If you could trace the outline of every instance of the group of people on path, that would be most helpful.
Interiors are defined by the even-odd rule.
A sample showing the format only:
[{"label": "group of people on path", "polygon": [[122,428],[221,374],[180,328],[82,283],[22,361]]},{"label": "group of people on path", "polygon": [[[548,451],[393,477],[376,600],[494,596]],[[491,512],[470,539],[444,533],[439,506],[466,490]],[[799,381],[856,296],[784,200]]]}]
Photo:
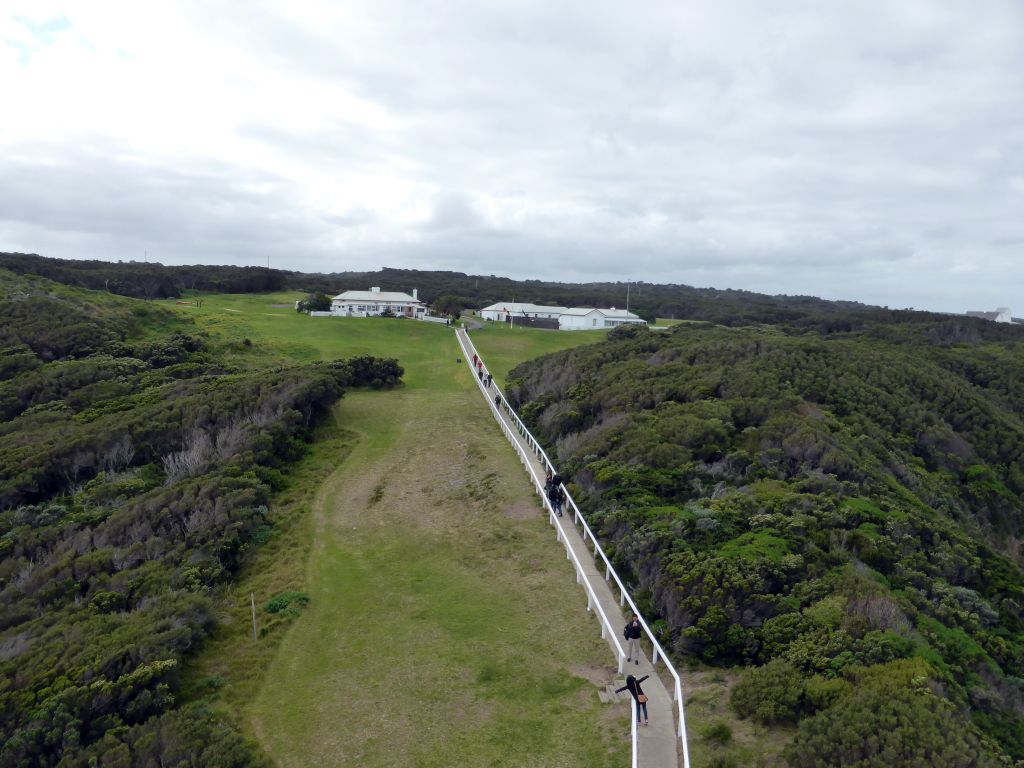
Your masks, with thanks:
[{"label": "group of people on path", "polygon": [[[640,684],[650,676],[646,675],[638,679],[633,675],[627,675],[625,686],[614,691],[617,693],[628,690],[636,702],[636,711],[637,723],[641,725],[641,710],[643,715],[642,725],[647,726],[648,722],[647,697]],[[641,653],[640,646],[640,639],[642,635],[642,629],[638,616],[634,615],[624,628],[624,637],[628,643],[627,662],[634,661],[638,666]]]},{"label": "group of people on path", "polygon": [[[637,724],[648,725],[648,699],[640,684],[648,679],[649,675],[638,678],[631,674],[626,677],[626,684],[614,692],[619,693],[628,690],[636,702],[636,710]],[[561,475],[548,468],[544,490],[551,507],[558,516],[562,516],[562,511],[567,499]],[[641,653],[640,644],[642,629],[638,617],[634,615],[624,629],[624,637],[628,643],[627,662],[634,661],[638,666]],[[472,360],[479,379],[489,389],[493,379],[491,373],[485,373],[482,360],[474,353]],[[495,397],[495,407],[501,407],[501,397],[498,393]],[[643,716],[641,722],[641,711]]]},{"label": "group of people on path", "polygon": [[562,516],[562,510],[566,502],[566,494],[563,485],[563,480],[560,474],[556,473],[552,474],[552,470],[548,468],[544,491],[547,498],[553,510],[558,516]]},{"label": "group of people on path", "polygon": [[489,372],[485,372],[482,360],[478,356],[477,354],[473,354],[473,364],[477,372],[478,377],[488,390],[491,386],[494,377]]}]

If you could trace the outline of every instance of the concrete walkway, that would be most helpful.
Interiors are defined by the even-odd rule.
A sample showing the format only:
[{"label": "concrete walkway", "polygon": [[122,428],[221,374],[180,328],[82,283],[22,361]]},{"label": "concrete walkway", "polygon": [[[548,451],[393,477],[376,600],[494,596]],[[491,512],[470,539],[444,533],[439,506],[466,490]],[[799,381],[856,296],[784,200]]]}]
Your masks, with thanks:
[{"label": "concrete walkway", "polygon": [[[626,675],[631,674],[638,678],[650,675],[641,685],[648,698],[649,726],[636,728],[637,757],[633,765],[645,768],[677,768],[680,764],[677,752],[679,741],[673,698],[651,665],[648,655],[645,651],[637,664],[635,660],[627,662],[614,688],[622,687]],[[628,647],[623,637],[623,629],[627,622],[611,583],[607,581],[593,559],[592,551],[573,522],[571,512],[559,518],[566,542],[582,565],[583,572],[625,651]],[[460,340],[468,352],[466,362],[489,408],[494,412],[493,399],[498,390],[496,383],[489,389],[482,385],[473,369],[472,355],[480,352],[473,346],[466,329],[457,329]],[[547,469],[521,436],[512,418],[500,408],[496,412],[510,429],[510,433],[524,449],[537,476],[543,480]],[[630,727],[629,693],[619,693],[619,700],[624,702],[624,727]],[[618,660],[615,646],[610,636],[608,641],[617,665]]]}]

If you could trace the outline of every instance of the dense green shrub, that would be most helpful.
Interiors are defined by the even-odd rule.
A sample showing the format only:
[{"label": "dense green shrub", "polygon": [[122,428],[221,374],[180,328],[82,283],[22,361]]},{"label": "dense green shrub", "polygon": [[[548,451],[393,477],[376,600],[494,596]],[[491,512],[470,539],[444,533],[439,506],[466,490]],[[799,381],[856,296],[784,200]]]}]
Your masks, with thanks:
[{"label": "dense green shrub", "polygon": [[805,681],[799,671],[786,661],[776,659],[763,666],[747,670],[740,681],[733,687],[730,698],[730,704],[740,717],[749,718],[761,723],[771,723],[795,720],[800,709],[803,698]]},{"label": "dense green shrub", "polygon": [[921,766],[942,766],[946,768],[993,768],[1001,763],[971,730],[964,728],[962,719],[952,710],[948,702],[928,691],[898,690],[870,690],[856,696],[843,696],[836,704],[801,722],[794,740],[784,753],[791,768],[832,768],[839,766],[854,768],[917,768]]},{"label": "dense green shrub", "polygon": [[300,312],[308,312],[315,311],[319,312],[326,311],[330,311],[332,304],[331,298],[322,292],[315,292],[309,294],[306,298],[298,302],[296,309]]},{"label": "dense green shrub", "polygon": [[972,332],[970,346],[950,342],[961,322],[924,318],[895,322],[839,313],[813,334],[791,318],[745,328],[687,324],[666,333],[616,333],[605,341],[529,362],[511,373],[507,394],[571,480],[571,490],[636,590],[650,595],[650,618],[664,622],[667,648],[712,664],[758,665],[781,659],[810,681],[796,717],[828,709],[844,697],[855,671],[917,657],[928,661],[962,729],[982,728],[1014,759],[1024,759],[1024,748],[1008,724],[1024,733],[1024,699],[1008,681],[1024,678],[1024,572],[1012,556],[1024,530],[1024,390],[1017,384],[1024,369],[1024,329]]}]

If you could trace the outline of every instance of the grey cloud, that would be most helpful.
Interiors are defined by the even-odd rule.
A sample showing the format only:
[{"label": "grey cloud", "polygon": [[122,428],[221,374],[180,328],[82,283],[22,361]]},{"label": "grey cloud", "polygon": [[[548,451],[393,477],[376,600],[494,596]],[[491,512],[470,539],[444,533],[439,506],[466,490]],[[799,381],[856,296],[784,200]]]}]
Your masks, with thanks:
[{"label": "grey cloud", "polygon": [[[136,258],[147,248],[174,260],[219,258],[260,261],[269,254],[282,256],[315,243],[323,226],[317,217],[294,206],[289,181],[267,174],[204,162],[199,167],[179,160],[172,168],[125,156],[116,148],[100,140],[94,146],[74,148],[30,146],[0,158],[0,187],[5,191],[0,206],[0,227],[6,232],[50,231],[55,242],[84,251],[53,254],[69,257]],[[32,251],[31,243],[17,243],[21,247]]]},{"label": "grey cloud", "polygon": [[993,0],[982,15],[971,3],[886,2],[816,5],[803,3],[649,4],[640,10],[602,1],[579,6],[532,2],[496,6],[465,1],[427,4],[355,2],[345,23],[313,29],[272,3],[251,3],[241,25],[235,11],[197,2],[186,6],[200,35],[290,77],[338,85],[386,110],[395,125],[384,130],[345,122],[306,131],[248,120],[237,126],[238,138],[258,142],[295,162],[330,170],[345,184],[384,170],[403,174],[429,218],[411,224],[363,206],[342,213],[304,208],[301,184],[275,175],[191,158],[173,168],[146,159],[109,166],[64,147],[54,169],[0,160],[2,232],[45,239],[45,232],[80,232],[83,257],[96,241],[108,248],[160,241],[174,252],[192,251],[202,259],[274,256],[303,269],[371,268],[389,264],[566,280],[629,278],[821,295],[887,304],[957,310],[1022,302],[1024,285],[1018,265],[1024,233],[1024,112],[1016,95],[1024,89],[1023,9],[1011,0]]}]

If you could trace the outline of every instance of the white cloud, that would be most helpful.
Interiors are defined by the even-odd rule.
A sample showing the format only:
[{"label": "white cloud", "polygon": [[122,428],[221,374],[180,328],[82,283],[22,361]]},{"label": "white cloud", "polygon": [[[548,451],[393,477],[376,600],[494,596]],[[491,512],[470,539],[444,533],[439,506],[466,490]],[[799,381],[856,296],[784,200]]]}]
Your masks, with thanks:
[{"label": "white cloud", "polygon": [[1019,44],[1024,12],[1015,2],[896,3],[656,3],[634,8],[611,3],[332,2],[174,3],[7,1],[0,24],[0,247],[67,257],[133,258],[141,244],[171,262],[275,263],[305,270],[365,269],[389,264],[572,280],[627,278],[842,297],[893,305],[952,309],[1013,304],[1024,288],[1018,265],[1024,243],[1024,110],[1015,96],[1024,84],[1024,54]]}]

